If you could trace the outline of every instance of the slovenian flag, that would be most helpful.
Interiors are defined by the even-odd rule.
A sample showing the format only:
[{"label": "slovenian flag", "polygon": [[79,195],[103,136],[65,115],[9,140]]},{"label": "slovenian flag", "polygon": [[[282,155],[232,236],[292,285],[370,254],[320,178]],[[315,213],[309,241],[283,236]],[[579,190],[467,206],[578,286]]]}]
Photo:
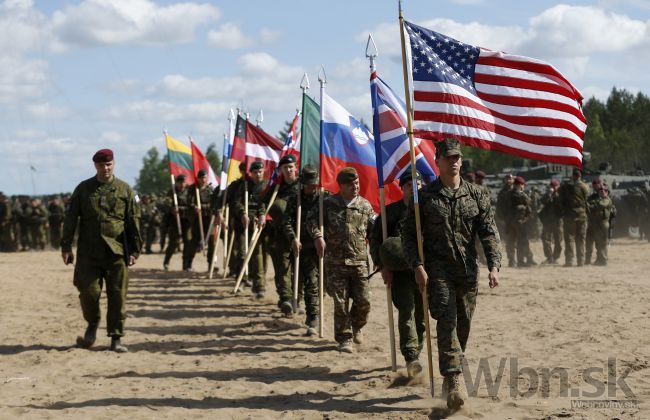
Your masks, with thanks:
[{"label": "slovenian flag", "polygon": [[[375,146],[373,136],[363,124],[355,118],[344,108],[325,93],[323,93],[322,103],[321,138],[320,153],[321,159],[320,164],[321,184],[327,190],[334,193],[339,191],[336,177],[340,170],[346,167],[354,167],[359,174],[360,188],[360,194],[370,202],[376,212],[380,210],[378,185],[379,186],[376,168]],[[399,200],[402,195],[398,185],[390,184],[385,188],[386,204]]]}]

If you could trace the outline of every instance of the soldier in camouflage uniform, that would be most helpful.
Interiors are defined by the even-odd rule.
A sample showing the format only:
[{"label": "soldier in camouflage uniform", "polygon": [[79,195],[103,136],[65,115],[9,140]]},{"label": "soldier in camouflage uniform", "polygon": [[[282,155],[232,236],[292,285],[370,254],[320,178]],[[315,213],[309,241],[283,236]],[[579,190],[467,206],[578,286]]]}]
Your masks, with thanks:
[{"label": "soldier in camouflage uniform", "polygon": [[[612,201],[609,197],[609,190],[607,185],[600,183],[595,187],[597,196],[589,200],[587,204],[588,208],[588,229],[595,244],[596,250],[596,256],[595,265],[607,265],[608,257],[607,247],[609,236],[609,228],[612,220],[616,215],[616,209]],[[585,264],[590,264],[591,256],[591,247],[587,245],[585,259]]]},{"label": "soldier in camouflage uniform", "polygon": [[306,215],[313,211],[318,212],[319,201],[318,188],[319,179],[317,171],[308,164],[303,170],[299,180],[302,186],[300,198],[301,205],[300,238],[298,238],[295,230],[297,214],[297,195],[288,200],[284,214],[282,232],[287,241],[291,244],[293,255],[300,254],[299,267],[299,284],[303,285],[306,314],[307,335],[312,336],[316,334],[316,328],[319,323],[319,261],[314,244],[308,232],[306,222]]},{"label": "soldier in camouflage uniform", "polygon": [[156,233],[160,225],[160,212],[154,200],[148,195],[143,195],[141,198],[141,232],[143,233],[144,251],[147,254],[152,254],[152,245],[156,237]]},{"label": "soldier in camouflage uniform", "polygon": [[[419,355],[423,346],[423,336],[425,329],[424,314],[421,294],[415,281],[415,275],[402,254],[400,234],[403,221],[413,200],[412,170],[408,167],[400,178],[399,183],[403,193],[402,199],[385,207],[385,214],[381,214],[375,223],[370,243],[370,250],[375,267],[380,270],[385,284],[391,288],[393,303],[398,311],[398,325],[400,350],[406,362],[408,377],[413,378],[422,371],[422,366],[419,361]],[[387,240],[383,241],[382,222],[386,218]],[[417,186],[421,186],[420,176],[418,172]],[[398,249],[391,249],[391,241],[395,242],[393,246]],[[389,258],[382,258],[388,254]]]},{"label": "soldier in camouflage uniform", "polygon": [[293,260],[291,253],[291,243],[283,233],[283,219],[288,201],[295,201],[299,188],[295,155],[287,154],[280,159],[279,165],[281,181],[278,187],[278,192],[275,202],[269,210],[271,217],[265,232],[269,243],[274,244],[268,248],[273,263],[275,284],[278,297],[278,306],[285,316],[290,316],[294,309],[292,304],[293,294],[292,274]]},{"label": "soldier in camouflage uniform", "polygon": [[11,203],[8,201],[6,196],[0,191],[0,252],[8,252],[12,251],[13,232],[11,224],[12,218]]},{"label": "soldier in camouflage uniform", "polygon": [[[225,268],[229,273],[229,277],[236,277],[241,269],[245,255],[240,255],[239,248],[243,249],[243,245],[239,245],[243,239],[244,228],[240,220],[234,217],[235,209],[235,202],[234,198],[243,193],[244,185],[246,178],[246,163],[242,162],[239,166],[241,177],[231,182],[227,187],[226,191],[222,192],[214,191],[212,199],[212,208],[215,215],[215,223],[221,224],[224,228],[227,226],[229,230],[223,229],[223,235],[229,234],[229,241],[232,239],[233,246],[229,262],[229,266]],[[225,214],[222,214],[221,208],[223,201],[222,194],[226,193],[226,199],[225,204],[228,208],[229,220],[225,220]],[[248,283],[247,276],[244,276],[244,284]]]},{"label": "soldier in camouflage uniform", "polygon": [[562,236],[561,213],[557,191],[560,181],[552,180],[549,185],[545,194],[540,197],[540,205],[537,213],[542,225],[542,231],[541,238],[543,246],[543,251],[546,259],[542,264],[556,264],[561,255],[562,249]]},{"label": "soldier in camouflage uniform", "polygon": [[35,250],[38,249],[43,250],[47,242],[46,230],[47,228],[48,215],[46,207],[42,204],[40,199],[32,198],[28,207],[23,215],[24,219],[26,222],[26,226],[29,231],[29,236],[31,240],[30,245],[31,249]]},{"label": "soldier in camouflage uniform", "polygon": [[560,186],[558,192],[562,215],[563,215],[563,223],[565,246],[565,266],[572,266],[574,255],[574,248],[577,259],[577,265],[581,267],[584,263],[585,243],[587,216],[587,199],[589,195],[589,187],[581,180],[582,174],[580,169],[574,167],[571,181],[565,183]]},{"label": "soldier in camouflage uniform", "polygon": [[433,318],[437,320],[436,328],[440,371],[444,378],[443,388],[447,393],[447,406],[452,409],[457,409],[465,403],[466,395],[461,384],[462,361],[466,347],[478,291],[478,267],[474,242],[476,235],[481,239],[488,264],[490,288],[497,287],[501,256],[499,249],[499,236],[488,197],[475,186],[462,180],[459,175],[462,162],[460,143],[454,139],[446,139],[436,144],[436,160],[440,174],[437,180],[423,188],[419,194],[421,223],[424,253],[424,262],[419,255],[414,211],[408,211],[403,223],[401,235],[403,251],[410,266],[415,270],[416,280],[421,291],[428,285],[429,309]]},{"label": "soldier in camouflage uniform", "polygon": [[84,318],[88,324],[84,337],[78,337],[77,342],[80,347],[89,348],[94,344],[101,315],[99,302],[103,283],[105,283],[108,304],[107,315],[107,332],[111,339],[111,351],[125,352],[128,350],[121,343],[121,338],[124,334],[124,323],[126,316],[126,297],[128,285],[128,266],[135,264],[141,245],[139,225],[139,208],[137,197],[129,185],[113,175],[114,164],[112,151],[108,149],[101,149],[93,157],[97,175],[80,183],[74,190],[69,208],[66,212],[61,243],[62,257],[65,264],[71,264],[75,258],[72,249],[73,238],[78,225],[79,232],[77,261],[74,270],[74,284],[77,288]]},{"label": "soldier in camouflage uniform", "polygon": [[[361,329],[366,325],[370,308],[370,291],[368,275],[368,258],[366,242],[372,231],[374,212],[369,202],[359,195],[359,184],[358,173],[354,168],[346,167],[339,172],[337,179],[340,191],[324,200],[323,216],[324,220],[324,231],[320,230],[318,208],[314,209],[307,215],[307,228],[313,239],[319,257],[325,257],[326,292],[333,298],[334,308],[334,327],[335,339],[339,344],[339,351],[350,353],[354,352],[353,341],[360,345],[362,341]],[[349,309],[349,299],[353,300]]]},{"label": "soldier in camouflage uniform", "polygon": [[514,176],[508,172],[503,179],[503,186],[497,196],[495,217],[499,232],[506,242],[506,252],[510,268],[515,266],[515,247],[508,247],[508,243],[514,244],[514,242],[508,242],[508,226],[509,222],[507,215],[511,206],[509,202],[510,194],[514,186]]},{"label": "soldier in camouflage uniform", "polygon": [[[188,217],[189,209],[189,205],[187,192],[186,177],[182,174],[175,178],[175,187],[178,207],[175,207],[173,199],[173,191],[171,190],[167,193],[166,202],[166,207],[168,211],[167,216],[166,214],[169,240],[165,254],[163,265],[164,269],[168,271],[171,258],[176,251],[182,239],[183,247],[183,261],[182,268],[185,272],[189,270],[186,257],[191,237],[190,224]],[[176,216],[177,210],[180,221],[180,233],[178,223]]]},{"label": "soldier in camouflage uniform", "polygon": [[[535,265],[529,242],[527,224],[532,215],[531,201],[528,195],[524,192],[525,180],[522,176],[517,176],[514,182],[514,186],[507,200],[510,206],[508,210],[507,217],[508,222],[506,230],[506,249],[516,249],[516,259],[518,267],[523,267]],[[509,266],[514,266],[514,261],[509,261]]]},{"label": "soldier in camouflage uniform", "polygon": [[[209,265],[213,254],[215,244],[214,237],[211,232],[205,231],[209,226],[211,215],[211,204],[212,188],[208,183],[208,174],[206,170],[202,169],[197,172],[197,183],[188,189],[188,199],[191,211],[187,212],[191,227],[191,240],[185,258],[187,267],[191,270],[194,257],[200,249],[201,233],[201,226],[199,222],[199,217],[202,217],[202,223],[204,238],[208,245],[207,256],[208,265]],[[197,187],[201,204],[201,215],[199,216],[199,209],[197,203]]]},{"label": "soldier in camouflage uniform", "polygon": [[32,241],[29,226],[28,216],[30,212],[29,209],[30,206],[29,197],[20,194],[15,210],[15,213],[17,221],[17,233],[16,237],[19,241],[21,251],[27,251],[31,246]]},{"label": "soldier in camouflage uniform", "polygon": [[54,197],[49,201],[48,208],[48,217],[50,236],[50,244],[55,249],[59,249],[62,232],[62,227],[65,213],[65,209],[59,197]]},{"label": "soldier in camouflage uniform", "polygon": [[[250,178],[245,181],[247,185],[241,184],[246,188],[238,188],[233,191],[232,204],[233,217],[238,220],[242,230],[239,241],[233,246],[238,247],[238,255],[242,257],[239,265],[240,271],[243,267],[243,261],[246,255],[245,246],[245,240],[249,244],[256,226],[261,229],[266,223],[264,216],[265,208],[262,195],[268,183],[264,178],[264,162],[256,161],[249,165]],[[249,271],[248,278],[252,285],[252,291],[258,300],[265,296],[265,290],[266,274],[264,258],[264,239],[263,234],[258,241],[251,255],[248,267]],[[247,239],[243,234],[245,225],[249,225]],[[248,212],[245,207],[245,193],[248,193]]]}]

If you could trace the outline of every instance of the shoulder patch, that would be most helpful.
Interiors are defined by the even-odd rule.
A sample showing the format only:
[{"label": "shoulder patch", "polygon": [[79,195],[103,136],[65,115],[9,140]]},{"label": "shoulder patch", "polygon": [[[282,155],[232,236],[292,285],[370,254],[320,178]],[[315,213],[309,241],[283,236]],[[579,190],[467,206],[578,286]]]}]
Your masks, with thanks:
[{"label": "shoulder patch", "polygon": [[140,201],[139,195],[137,194],[135,194],[134,198],[136,203],[139,203]]}]

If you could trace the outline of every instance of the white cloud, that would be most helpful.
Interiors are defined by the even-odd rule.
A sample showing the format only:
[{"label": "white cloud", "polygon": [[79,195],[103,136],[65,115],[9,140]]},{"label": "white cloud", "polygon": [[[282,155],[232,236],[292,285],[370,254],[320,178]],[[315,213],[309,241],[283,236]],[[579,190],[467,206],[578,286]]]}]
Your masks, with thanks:
[{"label": "white cloud", "polygon": [[452,3],[463,5],[473,5],[480,4],[484,2],[484,0],[451,0]]},{"label": "white cloud", "polygon": [[252,45],[253,41],[249,38],[240,30],[239,26],[233,23],[225,23],[217,30],[210,30],[207,37],[209,45],[216,48],[232,49],[233,50],[248,47]]},{"label": "white cloud", "polygon": [[122,45],[151,45],[162,46],[189,42],[193,40],[197,27],[218,19],[221,13],[217,7],[207,4],[179,3],[168,6],[159,6],[151,0],[84,0],[80,4],[66,7],[55,12],[52,17],[53,31],[64,44],[83,46]]},{"label": "white cloud", "polygon": [[270,44],[275,42],[279,39],[281,35],[281,31],[277,30],[274,30],[264,27],[260,30],[260,42],[263,44]]},{"label": "white cloud", "polygon": [[37,119],[51,119],[49,120],[65,118],[71,114],[67,108],[53,105],[48,102],[33,104],[27,106],[26,109],[29,115],[30,116]]},{"label": "white cloud", "polygon": [[145,100],[132,102],[123,105],[110,107],[104,112],[104,116],[112,120],[127,122],[157,122],[161,124],[183,121],[203,121],[212,119],[219,115],[224,115],[229,111],[229,106],[220,103],[208,102],[189,104],[180,104],[162,101]]},{"label": "white cloud", "polygon": [[51,38],[49,31],[49,24],[46,17],[41,13],[33,8],[33,1],[29,0],[8,0],[0,5],[0,50],[4,54],[19,54],[30,51],[43,50],[49,49]]},{"label": "white cloud", "polygon": [[19,102],[28,98],[38,98],[44,95],[49,80],[48,69],[48,63],[43,60],[27,60],[19,56],[7,55],[0,55],[0,89],[0,103],[9,104]]}]

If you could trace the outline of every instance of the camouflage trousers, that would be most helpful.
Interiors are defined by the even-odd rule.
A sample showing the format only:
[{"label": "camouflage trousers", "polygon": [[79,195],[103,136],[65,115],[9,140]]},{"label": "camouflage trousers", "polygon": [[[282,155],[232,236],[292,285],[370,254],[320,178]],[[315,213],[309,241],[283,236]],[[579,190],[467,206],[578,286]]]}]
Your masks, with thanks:
[{"label": "camouflage trousers", "polygon": [[[303,288],[305,308],[307,318],[307,324],[319,315],[319,259],[317,254],[315,248],[303,248],[300,254],[299,269],[299,288]],[[299,290],[299,303],[300,299],[301,291]]]},{"label": "camouflage trousers", "polygon": [[[191,229],[191,238],[189,242],[187,252],[184,252],[184,265],[187,265],[187,268],[192,268],[193,261],[198,251],[200,251],[201,239],[201,233],[200,226],[197,219],[193,221]],[[208,246],[207,253],[206,253],[208,264],[209,265],[212,257],[215,244],[214,237],[209,235],[205,239]],[[204,218],[203,223],[203,228],[206,229],[209,223],[209,218]]]},{"label": "camouflage trousers", "polygon": [[607,248],[609,224],[590,224],[587,228],[585,244],[585,263],[590,264],[594,245],[596,249],[596,257],[595,264],[606,264],[608,259],[608,252]]},{"label": "camouflage trousers", "polygon": [[441,277],[429,274],[428,292],[429,296],[429,309],[433,318],[437,320],[436,329],[440,374],[462,373],[462,363],[470,331],[471,322],[476,303],[478,292],[478,286],[475,279],[473,283],[466,278]]},{"label": "camouflage trousers", "polygon": [[188,268],[186,263],[187,261],[187,254],[189,250],[191,238],[192,238],[189,222],[185,219],[181,219],[181,232],[179,235],[178,226],[175,218],[168,226],[168,231],[169,241],[165,253],[164,264],[169,264],[173,255],[178,247],[182,238],[183,246],[183,264],[182,268],[184,269]]},{"label": "camouflage trousers", "polygon": [[576,256],[578,265],[582,265],[584,261],[586,233],[587,224],[585,220],[580,219],[576,219],[572,217],[565,217],[563,220],[564,238],[565,244],[565,264],[572,264],[573,262],[574,254]]},{"label": "camouflage trousers", "polygon": [[278,306],[285,302],[291,302],[293,299],[293,286],[292,281],[293,269],[293,255],[290,248],[290,244],[276,233],[269,233],[269,243],[274,244],[268,250],[273,264],[275,285],[278,298]]},{"label": "camouflage trousers", "polygon": [[74,285],[78,288],[80,303],[84,318],[89,324],[98,324],[101,318],[100,309],[100,298],[104,281],[106,285],[107,305],[107,315],[106,319],[107,329],[107,335],[119,337],[124,335],[124,324],[126,316],[126,298],[128,286],[128,270],[123,257],[113,255],[112,257],[101,260],[94,260],[79,258],[76,264],[74,272]]},{"label": "camouflage trousers", "polygon": [[[244,279],[250,280],[253,284],[252,293],[265,292],[266,276],[266,260],[268,239],[266,233],[263,231],[254,249],[248,264],[248,275],[244,275]],[[238,275],[242,269],[246,254],[247,247],[253,234],[254,228],[250,227],[248,230],[248,241],[245,240],[244,230],[235,233],[236,242],[234,244],[233,255],[231,258],[235,257],[236,259],[234,263],[231,267],[233,274]]]},{"label": "camouflage trousers", "polygon": [[44,224],[34,224],[29,226],[31,240],[30,247],[33,249],[39,249],[43,250],[47,242],[47,236],[45,226]]},{"label": "camouflage trousers", "polygon": [[[352,339],[353,331],[361,330],[366,325],[370,309],[370,291],[367,266],[360,266],[331,265],[326,268],[326,293],[333,298],[334,312],[334,330],[335,340],[339,343]],[[350,305],[350,298],[353,303]]]},{"label": "camouflage trousers", "polygon": [[50,241],[50,245],[55,249],[59,249],[62,233],[62,223],[57,222],[53,222],[49,224]]},{"label": "camouflage trousers", "polygon": [[418,358],[423,346],[423,336],[425,329],[424,315],[422,301],[422,296],[415,281],[414,271],[393,271],[393,280],[391,285],[392,299],[394,305],[398,311],[398,320],[399,342],[400,350],[406,362],[414,361]]},{"label": "camouflage trousers", "polygon": [[541,237],[545,258],[549,261],[555,261],[561,256],[562,250],[562,227],[560,221],[543,224]]},{"label": "camouflage trousers", "polygon": [[144,237],[145,241],[144,242],[145,253],[152,253],[152,246],[156,239],[157,234],[160,227],[150,222],[146,227],[143,227]]},{"label": "camouflage trousers", "polygon": [[509,263],[509,265],[514,265],[515,259],[515,250],[516,252],[516,260],[518,265],[523,265],[527,262],[532,261],[533,257],[530,246],[527,229],[525,224],[512,221],[507,226],[506,247]]}]

